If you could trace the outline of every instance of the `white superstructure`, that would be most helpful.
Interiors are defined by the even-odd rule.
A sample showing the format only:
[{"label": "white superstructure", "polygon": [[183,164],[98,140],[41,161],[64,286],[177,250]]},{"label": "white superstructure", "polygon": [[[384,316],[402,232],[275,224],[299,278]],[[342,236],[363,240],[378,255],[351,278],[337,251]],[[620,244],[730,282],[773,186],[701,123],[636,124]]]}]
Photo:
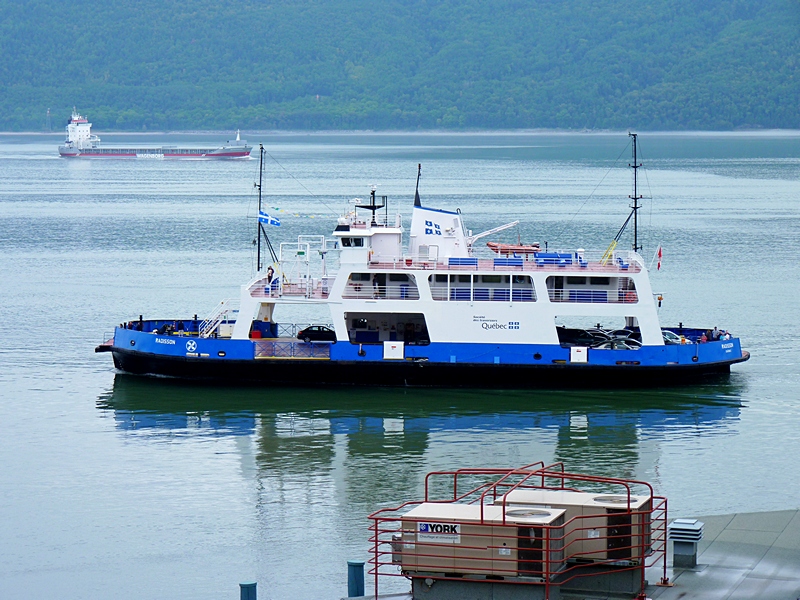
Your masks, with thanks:
[{"label": "white superstructure", "polygon": [[91,130],[92,125],[87,118],[79,114],[74,106],[73,108],[72,115],[66,127],[66,139],[64,147],[69,149],[78,150],[82,150],[95,147],[99,144],[100,139],[97,135],[92,135]]},{"label": "white superstructure", "polygon": [[[599,251],[592,261],[590,253],[574,250],[536,254],[529,259],[493,257],[472,247],[460,213],[414,206],[408,244],[404,247],[400,214],[390,218],[375,214],[367,219],[354,210],[339,218],[332,239],[293,244],[294,252],[282,248],[282,259],[273,269],[282,275],[271,288],[262,273],[242,289],[241,306],[233,339],[247,339],[253,319],[266,315],[280,319],[279,306],[299,302],[328,303],[339,340],[369,339],[369,343],[404,340],[407,323],[413,323],[415,335],[422,332],[426,341],[483,344],[559,344],[558,319],[588,317],[639,329],[643,345],[659,346],[664,344],[648,274],[641,256],[631,251],[616,251],[603,262]],[[339,255],[339,272],[322,278],[321,248],[335,248]],[[294,264],[298,254],[304,258],[301,272]]]}]

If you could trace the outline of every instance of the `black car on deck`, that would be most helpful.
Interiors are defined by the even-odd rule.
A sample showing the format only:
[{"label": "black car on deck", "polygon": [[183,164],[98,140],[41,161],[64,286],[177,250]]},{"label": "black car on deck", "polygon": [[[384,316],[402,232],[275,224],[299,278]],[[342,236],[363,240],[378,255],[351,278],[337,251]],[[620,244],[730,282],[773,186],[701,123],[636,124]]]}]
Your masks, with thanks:
[{"label": "black car on deck", "polygon": [[297,335],[297,338],[307,343],[313,341],[336,342],[336,333],[328,327],[320,325],[313,325],[299,331]]}]

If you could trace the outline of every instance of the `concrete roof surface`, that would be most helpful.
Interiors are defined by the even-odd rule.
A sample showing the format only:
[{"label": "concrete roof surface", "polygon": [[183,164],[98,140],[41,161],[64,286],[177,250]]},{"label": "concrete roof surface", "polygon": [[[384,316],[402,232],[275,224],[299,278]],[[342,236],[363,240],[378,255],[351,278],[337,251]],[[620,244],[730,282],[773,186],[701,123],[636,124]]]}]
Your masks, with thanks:
[{"label": "concrete roof surface", "polygon": [[653,584],[661,580],[662,570],[651,569],[647,570],[647,597],[656,600],[689,600],[693,599],[714,600],[800,600],[800,509],[773,512],[736,514],[720,516],[693,517],[704,523],[704,535],[698,546],[697,567],[690,569],[672,569],[672,544],[668,543],[667,576],[674,587],[660,587]]}]

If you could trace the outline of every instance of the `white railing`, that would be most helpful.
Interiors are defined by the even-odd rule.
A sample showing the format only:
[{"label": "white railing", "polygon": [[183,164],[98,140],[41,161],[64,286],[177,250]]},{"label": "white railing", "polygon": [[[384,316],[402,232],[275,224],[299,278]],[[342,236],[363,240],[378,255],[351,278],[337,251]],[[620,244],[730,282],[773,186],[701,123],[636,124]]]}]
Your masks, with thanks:
[{"label": "white railing", "polygon": [[231,304],[232,300],[230,298],[224,300],[218,304],[212,313],[202,321],[199,327],[199,337],[207,338],[213,334],[220,324],[231,311]]},{"label": "white railing", "polygon": [[472,288],[451,286],[449,289],[445,286],[431,286],[431,293],[434,301],[467,301],[471,302],[492,301],[515,302],[537,302],[536,292],[530,287],[476,287]]},{"label": "white railing", "polygon": [[[402,217],[399,213],[387,216],[384,212],[379,210],[374,213],[375,225],[386,227],[402,227]],[[348,225],[352,229],[365,229],[372,225],[372,216],[365,218],[360,214],[358,218],[352,217],[347,219],[346,225]]]},{"label": "white railing", "polygon": [[285,296],[323,299],[329,297],[330,287],[334,280],[335,276],[316,278],[301,278],[297,281],[288,281],[276,278],[269,284],[265,278],[259,278],[250,283],[248,287],[251,296],[255,298],[279,298]]},{"label": "white railing", "polygon": [[542,252],[537,256],[529,255],[524,257],[476,256],[463,258],[440,258],[436,260],[412,256],[394,257],[373,254],[367,267],[372,271],[403,270],[474,271],[519,272],[555,269],[566,272],[615,273],[638,272],[644,268],[640,255],[632,252],[617,252],[603,264],[600,253],[552,251]]},{"label": "white railing", "polygon": [[297,247],[306,245],[309,250],[321,250],[326,249],[326,239],[324,235],[299,235],[298,238]]},{"label": "white railing", "polygon": [[611,303],[636,304],[639,300],[636,291],[632,290],[606,290],[583,288],[585,289],[548,289],[549,298],[551,302],[577,303],[593,303],[604,304]]},{"label": "white railing", "polygon": [[345,287],[342,297],[346,299],[377,299],[400,300],[416,300],[420,299],[418,287],[409,285],[401,285],[377,286],[373,285],[369,282],[349,282]]}]

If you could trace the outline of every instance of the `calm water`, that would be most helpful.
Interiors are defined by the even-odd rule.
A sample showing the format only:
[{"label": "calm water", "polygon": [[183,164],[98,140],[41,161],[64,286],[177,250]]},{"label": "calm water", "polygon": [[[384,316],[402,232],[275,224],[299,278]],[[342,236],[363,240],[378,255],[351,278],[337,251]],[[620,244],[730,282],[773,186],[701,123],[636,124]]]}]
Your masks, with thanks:
[{"label": "calm water", "polygon": [[[0,597],[237,598],[239,581],[258,580],[261,598],[337,598],[346,594],[346,560],[367,557],[367,513],[420,496],[423,474],[434,469],[564,461],[570,470],[645,479],[669,499],[672,516],[799,508],[800,483],[795,464],[800,451],[800,329],[797,324],[800,287],[800,134],[641,135],[644,256],[664,244],[663,270],[653,274],[653,288],[664,295],[662,323],[729,328],[754,355],[724,382],[702,387],[627,392],[331,390],[208,387],[115,374],[109,356],[92,352],[120,320],[208,313],[252,274],[256,162],[68,161],[55,156],[59,136],[0,136],[0,274],[4,304],[0,341]],[[283,219],[272,240],[293,241],[298,233],[329,234],[332,217],[374,185],[408,218],[418,161],[423,164],[421,192],[424,204],[463,211],[475,233],[520,217],[522,239],[564,247],[606,248],[626,216],[631,184],[626,134],[601,135],[308,135],[248,136],[267,145],[266,202]],[[197,143],[221,136],[170,136],[170,143]],[[106,142],[133,140],[134,136],[103,136]],[[381,590],[406,589],[400,579]]]}]

